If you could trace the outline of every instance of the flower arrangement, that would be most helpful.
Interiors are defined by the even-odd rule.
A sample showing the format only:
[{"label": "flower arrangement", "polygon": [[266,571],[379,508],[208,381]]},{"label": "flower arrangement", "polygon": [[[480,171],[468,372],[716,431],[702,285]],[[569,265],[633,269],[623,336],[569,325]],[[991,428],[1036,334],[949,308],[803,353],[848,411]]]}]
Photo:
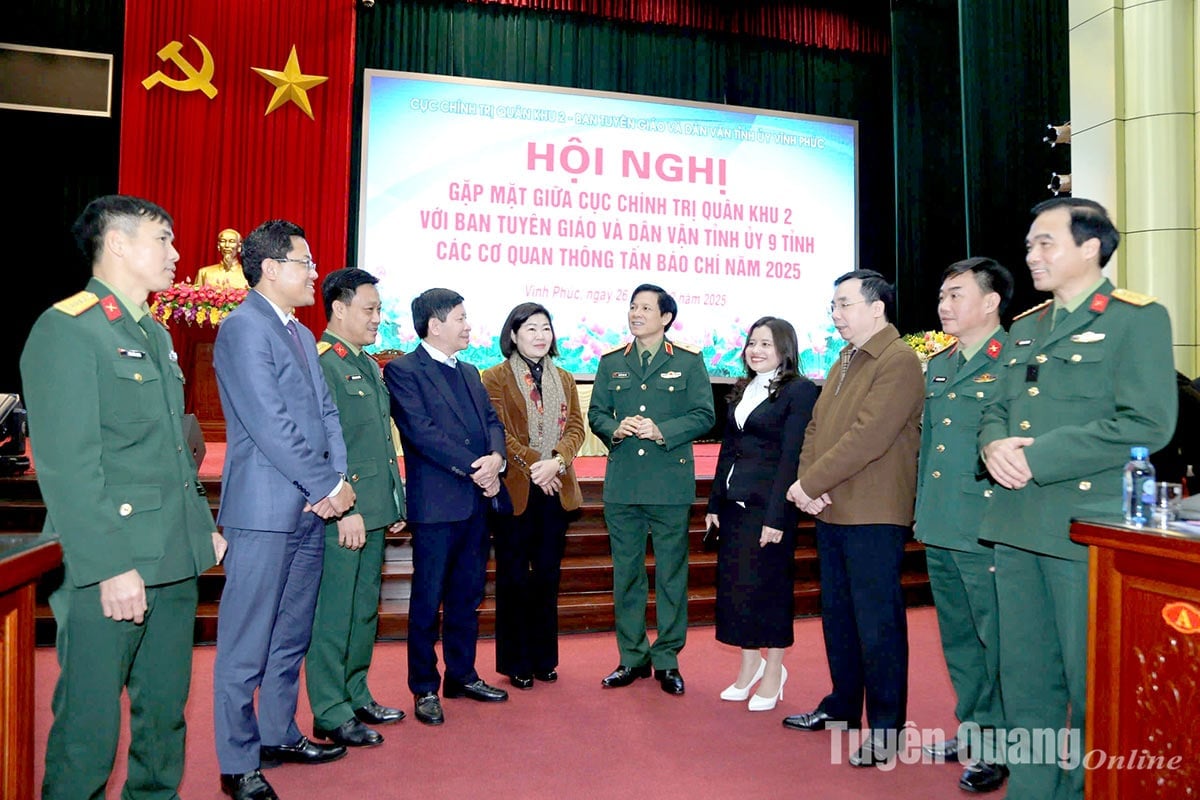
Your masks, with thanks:
[{"label": "flower arrangement", "polygon": [[929,359],[938,353],[956,343],[956,337],[941,331],[927,331],[923,332],[905,335],[904,340],[914,351],[920,360],[923,371]]},{"label": "flower arrangement", "polygon": [[247,289],[199,286],[186,282],[181,282],[155,295],[150,307],[152,315],[165,324],[175,321],[190,324],[218,326],[225,317],[246,298]]}]

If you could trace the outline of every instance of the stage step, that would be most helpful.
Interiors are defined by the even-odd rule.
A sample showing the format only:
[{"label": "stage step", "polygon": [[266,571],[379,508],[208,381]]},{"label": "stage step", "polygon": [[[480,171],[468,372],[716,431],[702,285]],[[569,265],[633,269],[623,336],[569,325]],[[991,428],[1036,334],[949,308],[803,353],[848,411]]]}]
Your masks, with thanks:
[{"label": "stage step", "polygon": [[[612,568],[607,532],[604,525],[601,480],[581,480],[584,505],[571,515],[564,555],[559,603],[560,629],[563,633],[612,630],[614,626],[612,591]],[[388,534],[381,594],[379,639],[405,639],[407,632],[407,611],[412,569],[409,533]],[[716,554],[703,550],[705,502],[699,498],[693,505],[690,516],[688,615],[690,624],[712,624],[715,612]],[[35,481],[29,476],[0,478],[0,530],[7,532],[30,532],[39,530],[46,514]],[[799,528],[795,553],[795,595],[797,616],[819,615],[819,568],[812,520],[806,517]],[[215,642],[218,604],[224,581],[224,570],[218,565],[200,577],[200,602],[194,629],[196,643]],[[923,546],[912,540],[906,545],[902,568],[902,585],[908,605],[928,605],[931,601]],[[53,645],[55,625],[48,606],[49,593],[62,581],[61,569],[46,576],[39,585],[36,628],[38,645]],[[494,587],[495,560],[488,563],[486,595],[480,610],[480,632],[488,637],[494,633],[495,613]],[[647,566],[650,577],[650,624],[654,624],[654,555],[648,551]],[[215,511],[219,503],[220,483],[206,480],[209,500]],[[706,497],[712,480],[701,479],[696,487],[701,499]]]}]

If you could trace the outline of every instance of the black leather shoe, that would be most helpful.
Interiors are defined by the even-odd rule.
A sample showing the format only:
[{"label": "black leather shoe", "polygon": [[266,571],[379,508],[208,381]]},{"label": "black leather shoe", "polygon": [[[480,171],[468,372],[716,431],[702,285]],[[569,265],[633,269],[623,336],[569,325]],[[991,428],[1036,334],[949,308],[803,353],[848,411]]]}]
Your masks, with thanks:
[{"label": "black leather shoe", "polygon": [[368,725],[380,725],[399,721],[405,719],[405,712],[398,708],[384,706],[372,700],[370,703],[355,710],[355,717],[360,721]]},{"label": "black leather shoe", "polygon": [[344,746],[336,744],[327,745],[310,741],[307,737],[302,736],[297,742],[291,745],[268,746],[264,745],[260,747],[260,768],[270,768],[285,763],[292,763],[313,765],[330,762],[344,757],[348,751]]},{"label": "black leather shoe", "polygon": [[886,735],[882,732],[867,735],[859,749],[849,757],[848,762],[852,767],[868,767],[885,765],[896,756],[896,744],[897,738],[894,732],[889,731],[890,735]]},{"label": "black leather shoe", "polygon": [[678,669],[673,669],[657,670],[654,670],[654,679],[658,680],[663,691],[669,694],[676,695],[682,695],[685,691],[685,686],[684,681]]},{"label": "black leather shoe", "polygon": [[518,674],[509,677],[509,682],[515,687],[523,690],[532,689],[535,681],[531,675],[524,675]]},{"label": "black leather shoe", "polygon": [[633,683],[635,679],[643,679],[651,677],[651,667],[648,663],[637,667],[631,667],[620,665],[602,680],[602,686],[609,688],[625,687]]},{"label": "black leather shoe", "polygon": [[533,673],[533,677],[538,681],[551,683],[558,681],[558,675],[557,671],[552,669],[547,671],[540,672],[536,671]]},{"label": "black leather shoe", "polygon": [[348,747],[368,747],[380,745],[384,740],[382,735],[368,727],[356,718],[353,717],[336,728],[330,729],[324,729],[314,724],[314,737],[324,739]]},{"label": "black leather shoe", "polygon": [[259,770],[252,771],[240,774],[220,774],[220,786],[223,793],[228,795],[235,800],[278,800],[278,796]]},{"label": "black leather shoe", "polygon": [[857,729],[860,724],[837,719],[820,708],[813,711],[789,716],[784,719],[782,723],[784,727],[798,730],[817,731],[824,730],[830,722],[844,722],[847,729]]},{"label": "black leather shoe", "polygon": [[940,759],[949,762],[962,760],[961,756],[966,755],[960,750],[958,737],[952,737],[941,742],[924,746],[922,749],[926,755],[936,759]]},{"label": "black leather shoe", "polygon": [[964,770],[959,782],[959,788],[965,791],[975,793],[985,793],[994,791],[1000,788],[1004,783],[1009,774],[1009,768],[1002,764],[990,764],[986,762],[979,761],[973,763]]},{"label": "black leather shoe", "polygon": [[444,696],[448,698],[456,698],[465,697],[482,702],[502,702],[507,701],[508,695],[506,691],[486,684],[482,679],[478,679],[468,684],[459,684],[448,681],[444,682],[443,691]]},{"label": "black leather shoe", "polygon": [[415,717],[421,723],[429,725],[441,725],[444,721],[443,711],[438,694],[431,692],[414,696],[415,704]]}]

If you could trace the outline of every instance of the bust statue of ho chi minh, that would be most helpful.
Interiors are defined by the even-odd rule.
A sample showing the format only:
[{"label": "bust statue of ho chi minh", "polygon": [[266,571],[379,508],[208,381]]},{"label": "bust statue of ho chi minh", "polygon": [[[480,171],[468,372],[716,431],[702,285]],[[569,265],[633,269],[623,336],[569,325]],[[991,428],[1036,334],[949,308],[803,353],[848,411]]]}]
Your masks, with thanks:
[{"label": "bust statue of ho chi minh", "polygon": [[221,288],[232,288],[249,289],[248,283],[243,275],[240,257],[242,238],[238,231],[231,229],[225,229],[218,234],[217,247],[221,257],[220,263],[201,268],[197,274],[195,282],[196,286],[211,286]]}]

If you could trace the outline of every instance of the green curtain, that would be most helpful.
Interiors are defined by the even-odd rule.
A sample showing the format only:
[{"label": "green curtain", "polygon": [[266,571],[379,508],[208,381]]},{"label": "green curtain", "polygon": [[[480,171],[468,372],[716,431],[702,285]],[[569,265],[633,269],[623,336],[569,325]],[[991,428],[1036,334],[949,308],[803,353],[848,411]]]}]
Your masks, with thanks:
[{"label": "green curtain", "polygon": [[[890,274],[894,260],[894,242],[890,104],[885,99],[891,69],[887,55],[865,55],[798,47],[779,42],[657,26],[621,22],[574,14],[531,11],[506,6],[405,0],[397,3],[380,0],[372,11],[360,15],[356,60],[360,79],[356,98],[360,116],[362,100],[361,69],[376,68],[621,92],[858,119],[860,123],[860,216],[861,262]],[[362,134],[356,130],[353,146],[352,230],[356,230]],[[347,263],[357,263],[354,242]]]},{"label": "green curtain", "polygon": [[1051,148],[1041,140],[1047,124],[1065,123],[1070,117],[1068,0],[1008,0],[1002,3],[959,2],[963,51],[963,116],[964,122],[968,246],[971,256],[991,256],[1007,266],[1016,278],[1016,293],[1007,317],[1028,308],[1041,297],[1034,291],[1024,261],[1024,239],[1031,221],[1030,207],[1052,195],[1047,188],[1051,171],[1069,172],[1070,146]]}]

